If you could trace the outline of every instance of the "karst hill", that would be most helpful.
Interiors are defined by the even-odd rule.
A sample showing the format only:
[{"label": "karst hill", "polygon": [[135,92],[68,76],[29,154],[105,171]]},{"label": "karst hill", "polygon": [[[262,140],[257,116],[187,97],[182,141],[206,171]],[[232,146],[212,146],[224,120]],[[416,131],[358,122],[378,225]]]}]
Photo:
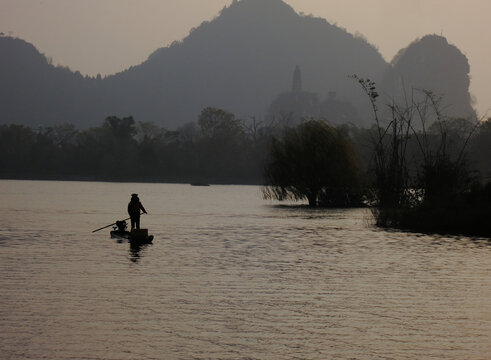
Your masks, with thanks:
[{"label": "karst hill", "polygon": [[[215,19],[203,23],[191,31],[187,37],[167,47],[158,49],[144,62],[119,73],[103,78],[86,77],[65,67],[55,67],[31,45],[19,39],[0,36],[0,123],[15,123],[33,126],[72,123],[82,128],[99,125],[106,116],[132,116],[139,121],[149,121],[170,129],[195,121],[200,111],[207,106],[222,108],[244,118],[251,116],[261,118],[266,115],[271,104],[278,96],[291,88],[291,76],[297,65],[301,68],[303,89],[324,99],[336,93],[336,100],[351,105],[357,112],[357,124],[365,126],[370,120],[366,99],[355,82],[347,76],[354,74],[376,80],[386,93],[397,92],[397,81],[402,77],[415,86],[423,85],[447,95],[458,117],[471,110],[469,90],[469,66],[464,55],[442,38],[435,40],[441,45],[435,53],[435,46],[422,46],[413,52],[417,44],[427,42],[426,38],[411,45],[391,64],[387,63],[374,46],[361,37],[355,36],[323,19],[298,14],[281,0],[237,0],[219,13]],[[431,61],[419,61],[422,55]]]}]

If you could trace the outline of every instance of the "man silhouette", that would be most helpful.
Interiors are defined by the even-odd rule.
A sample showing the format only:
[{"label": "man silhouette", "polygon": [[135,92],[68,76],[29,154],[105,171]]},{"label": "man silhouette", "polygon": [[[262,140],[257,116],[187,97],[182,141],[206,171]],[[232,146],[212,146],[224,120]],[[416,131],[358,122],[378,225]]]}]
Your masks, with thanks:
[{"label": "man silhouette", "polygon": [[132,194],[131,199],[128,205],[128,214],[130,215],[131,221],[131,230],[135,229],[140,229],[140,216],[141,212],[139,211],[143,211],[143,213],[147,214],[147,213],[140,201],[137,194]]}]

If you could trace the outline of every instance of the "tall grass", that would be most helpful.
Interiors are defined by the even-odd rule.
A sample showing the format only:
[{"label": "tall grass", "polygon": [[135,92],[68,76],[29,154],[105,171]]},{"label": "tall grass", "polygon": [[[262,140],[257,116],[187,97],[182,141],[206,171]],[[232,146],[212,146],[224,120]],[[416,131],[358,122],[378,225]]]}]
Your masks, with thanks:
[{"label": "tall grass", "polygon": [[466,156],[466,149],[470,139],[478,125],[477,120],[468,126],[466,132],[457,134],[452,127],[456,121],[446,117],[441,107],[441,99],[431,92],[424,90],[416,90],[406,95],[404,104],[386,104],[384,108],[387,115],[383,117],[377,103],[379,97],[374,82],[369,79],[358,78],[356,75],[352,77],[358,82],[370,101],[374,117],[376,130],[372,139],[373,155],[369,166],[371,179],[371,202],[377,225],[384,227],[391,227],[428,232],[476,234],[490,236],[491,232],[486,217],[490,214],[491,202],[485,195],[491,186],[477,188],[476,180],[469,168]]}]

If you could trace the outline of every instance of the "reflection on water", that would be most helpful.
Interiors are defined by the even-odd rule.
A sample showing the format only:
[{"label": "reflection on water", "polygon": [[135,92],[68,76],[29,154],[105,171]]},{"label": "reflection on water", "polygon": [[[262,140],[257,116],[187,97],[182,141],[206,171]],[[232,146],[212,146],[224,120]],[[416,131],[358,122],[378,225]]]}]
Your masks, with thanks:
[{"label": "reflection on water", "polygon": [[[434,236],[381,230],[372,227],[370,211],[363,210],[316,210],[295,206],[281,206],[263,201],[257,187],[228,186],[194,187],[183,185],[0,181],[0,209],[4,222],[0,235],[0,353],[7,359],[310,359],[487,359],[491,351],[491,247],[488,239]],[[92,234],[91,230],[125,216],[127,197],[134,192],[138,192],[150,215],[142,216],[142,223],[155,237],[153,244],[136,247],[110,239],[109,231]]]},{"label": "reflection on water", "polygon": [[129,250],[130,260],[135,263],[137,263],[139,260],[140,259],[142,250],[146,248],[147,247],[151,246],[151,244],[145,244],[131,243],[130,241],[129,246]]}]

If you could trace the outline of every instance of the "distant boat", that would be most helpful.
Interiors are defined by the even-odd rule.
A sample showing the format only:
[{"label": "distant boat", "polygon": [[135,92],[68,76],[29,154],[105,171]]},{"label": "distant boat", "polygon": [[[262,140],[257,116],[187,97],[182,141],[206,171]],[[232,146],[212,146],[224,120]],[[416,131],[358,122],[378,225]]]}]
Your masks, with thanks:
[{"label": "distant boat", "polygon": [[210,186],[210,184],[202,182],[194,182],[189,185],[193,186]]}]

